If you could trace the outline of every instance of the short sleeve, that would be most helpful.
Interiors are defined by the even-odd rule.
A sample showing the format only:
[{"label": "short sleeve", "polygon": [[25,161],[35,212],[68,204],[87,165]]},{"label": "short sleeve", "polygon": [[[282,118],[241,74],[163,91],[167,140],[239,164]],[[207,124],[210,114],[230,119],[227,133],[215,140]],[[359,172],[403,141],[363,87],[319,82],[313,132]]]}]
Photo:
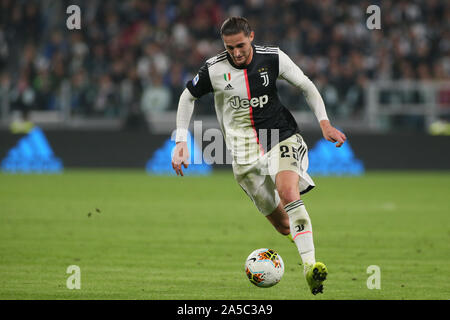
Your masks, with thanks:
[{"label": "short sleeve", "polygon": [[195,98],[199,98],[204,95],[210,92],[213,92],[213,90],[209,75],[208,69],[206,65],[205,65],[200,68],[200,69],[197,75],[191,80],[187,82],[186,87]]}]

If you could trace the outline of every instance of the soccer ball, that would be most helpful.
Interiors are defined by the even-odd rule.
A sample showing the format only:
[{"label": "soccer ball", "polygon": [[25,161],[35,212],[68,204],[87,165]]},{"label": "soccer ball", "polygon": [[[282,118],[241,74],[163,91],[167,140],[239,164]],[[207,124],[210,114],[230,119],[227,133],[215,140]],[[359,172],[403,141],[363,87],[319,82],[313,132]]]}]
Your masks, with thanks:
[{"label": "soccer ball", "polygon": [[278,253],[271,249],[262,248],[253,251],[247,258],[245,265],[245,271],[247,276],[251,283],[259,287],[265,287],[265,288],[273,286],[278,283],[281,279],[284,273],[284,263],[281,257]]}]

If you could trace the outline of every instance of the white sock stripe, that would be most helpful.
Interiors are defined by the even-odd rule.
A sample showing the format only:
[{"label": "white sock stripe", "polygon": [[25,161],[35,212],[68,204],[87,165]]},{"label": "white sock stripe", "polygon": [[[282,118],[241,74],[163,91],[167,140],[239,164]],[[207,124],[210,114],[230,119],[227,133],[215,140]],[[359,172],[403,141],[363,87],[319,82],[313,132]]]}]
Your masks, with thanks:
[{"label": "white sock stripe", "polygon": [[284,208],[286,212],[290,211],[303,205],[304,205],[303,201],[301,200],[298,200],[294,201],[286,205]]},{"label": "white sock stripe", "polygon": [[289,213],[294,210],[304,205],[301,203],[299,204],[298,204],[295,206],[290,207],[287,209],[284,210],[288,213]]},{"label": "white sock stripe", "polygon": [[293,201],[295,202],[292,202],[288,204],[285,206],[284,207],[285,210],[287,211],[293,206],[298,204],[298,201]]},{"label": "white sock stripe", "polygon": [[294,201],[288,204],[284,207],[286,211],[290,210],[294,207],[296,207],[303,204],[303,201],[301,200],[297,200],[295,201]]}]

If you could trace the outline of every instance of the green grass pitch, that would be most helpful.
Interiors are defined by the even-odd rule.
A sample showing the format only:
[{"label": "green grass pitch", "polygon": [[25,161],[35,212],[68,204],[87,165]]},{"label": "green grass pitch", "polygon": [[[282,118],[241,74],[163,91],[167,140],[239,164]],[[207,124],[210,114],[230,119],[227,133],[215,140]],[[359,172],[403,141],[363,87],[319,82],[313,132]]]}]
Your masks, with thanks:
[{"label": "green grass pitch", "polygon": [[[59,175],[18,175],[0,174],[0,299],[312,299],[450,299],[450,172],[370,172],[361,177],[315,177],[317,188],[302,198],[312,218],[317,260],[327,263],[329,274],[323,295],[312,296],[308,291],[295,246],[277,232],[256,209],[234,180],[231,171],[218,172],[206,177],[169,177],[149,176],[144,171],[122,170],[68,170]],[[265,289],[255,287],[246,278],[243,266],[247,255],[253,250],[262,247],[273,248],[280,253],[286,265],[284,277],[278,285]],[[81,269],[81,290],[70,290],[66,287],[67,267],[75,264]],[[381,289],[367,289],[367,268],[372,265],[379,266],[381,271]]]}]

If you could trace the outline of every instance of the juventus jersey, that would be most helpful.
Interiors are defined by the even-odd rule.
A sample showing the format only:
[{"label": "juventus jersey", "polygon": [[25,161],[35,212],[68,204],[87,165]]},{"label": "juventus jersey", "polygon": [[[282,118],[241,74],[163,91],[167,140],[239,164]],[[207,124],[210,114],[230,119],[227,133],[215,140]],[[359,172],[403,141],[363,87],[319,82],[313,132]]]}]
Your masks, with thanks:
[{"label": "juventus jersey", "polygon": [[[276,47],[257,46],[253,45],[253,57],[250,64],[242,67],[235,65],[228,53],[225,51],[207,60],[193,80],[187,82],[187,88],[194,97],[198,98],[212,91],[214,95],[216,114],[224,136],[227,147],[234,158],[245,153],[247,161],[252,162],[268,151],[276,144],[299,132],[297,124],[293,116],[280,102],[277,91],[276,80],[282,78],[294,83],[299,79],[291,79],[292,67],[299,69],[286,54]],[[304,76],[301,71],[295,77]]]}]

